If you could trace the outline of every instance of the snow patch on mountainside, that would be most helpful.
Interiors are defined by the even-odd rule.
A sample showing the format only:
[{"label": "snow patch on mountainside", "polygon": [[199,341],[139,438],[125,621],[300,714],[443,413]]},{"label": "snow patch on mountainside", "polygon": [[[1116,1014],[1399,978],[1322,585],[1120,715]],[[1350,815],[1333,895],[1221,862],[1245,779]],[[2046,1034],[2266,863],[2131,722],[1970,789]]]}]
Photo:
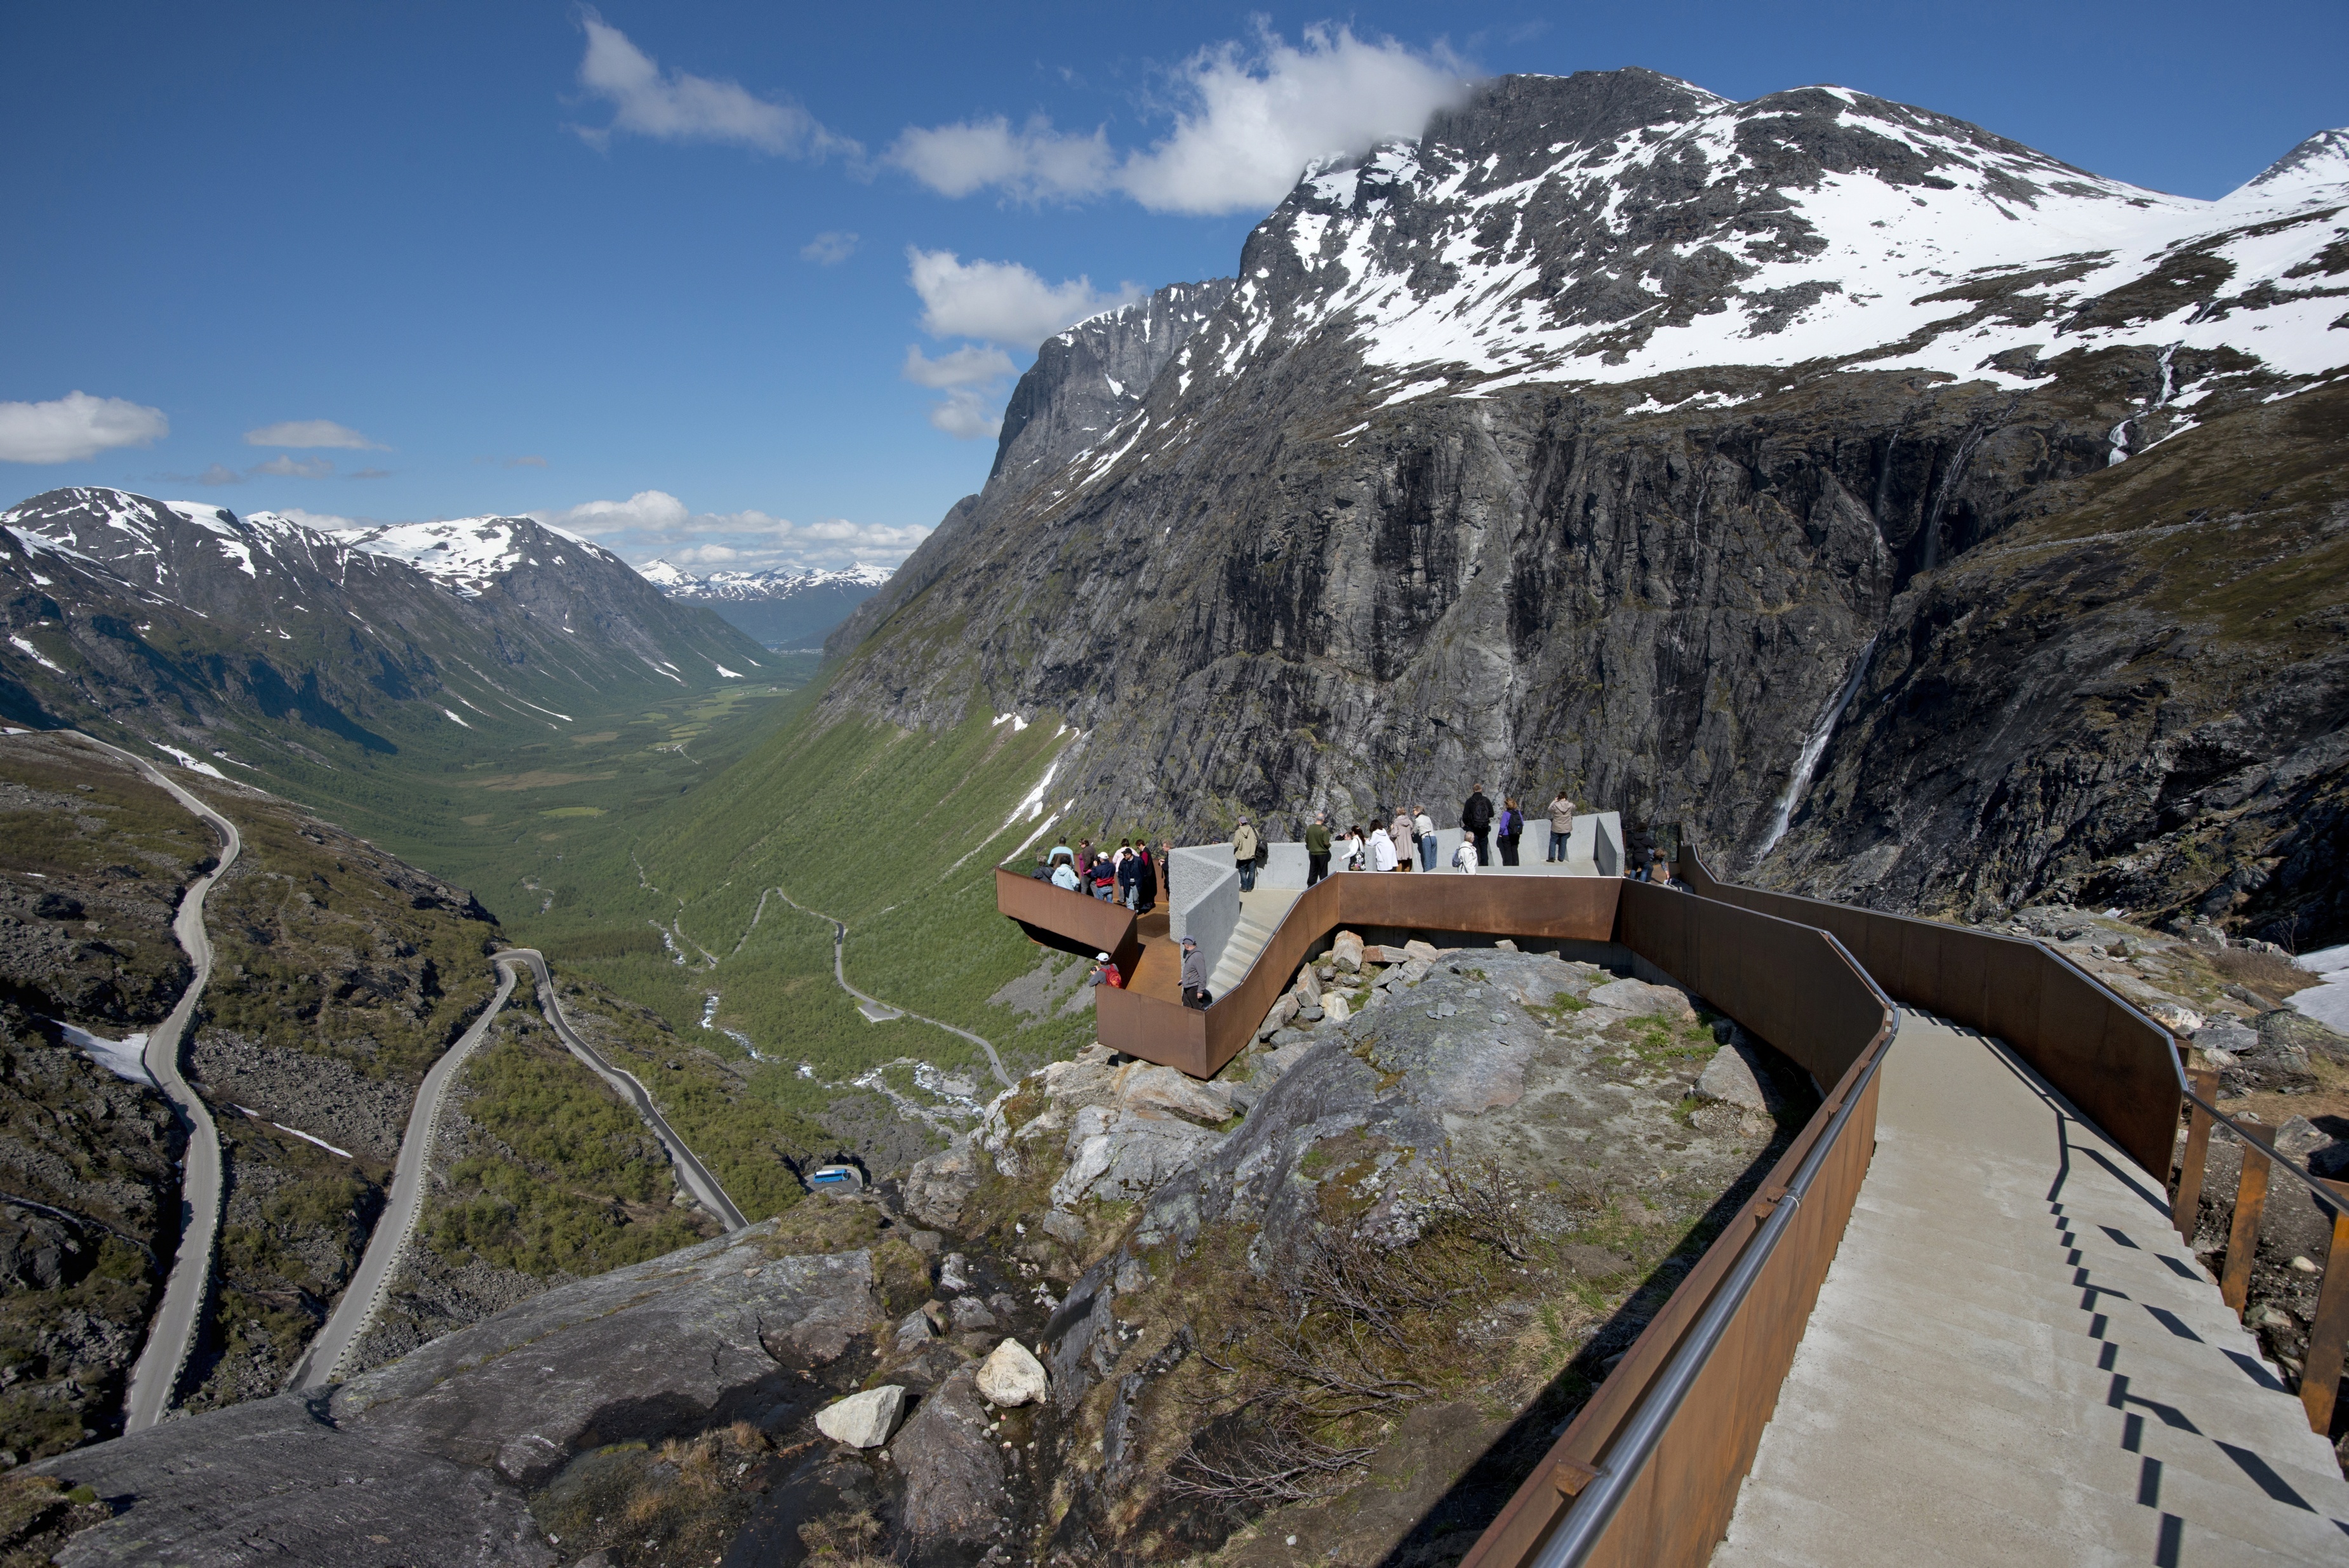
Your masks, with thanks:
[{"label": "snow patch on mountainside", "polygon": [[[491,516],[333,531],[333,536],[352,548],[405,562],[461,594],[475,598],[498,578],[523,564],[555,566],[567,564],[566,550],[616,559],[577,535],[527,518]],[[532,555],[533,551],[547,552],[543,557]]]}]

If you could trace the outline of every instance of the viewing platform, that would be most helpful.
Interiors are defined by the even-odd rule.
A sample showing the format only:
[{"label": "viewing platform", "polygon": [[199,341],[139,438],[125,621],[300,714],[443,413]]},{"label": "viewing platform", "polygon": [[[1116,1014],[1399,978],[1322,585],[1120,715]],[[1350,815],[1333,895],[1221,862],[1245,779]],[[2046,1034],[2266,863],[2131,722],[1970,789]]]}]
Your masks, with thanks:
[{"label": "viewing platform", "polygon": [[[2349,1184],[2320,1182],[2218,1106],[2215,1074],[2190,1066],[2185,1045],[2051,948],[2028,940],[1720,882],[1684,848],[1671,889],[1622,879],[1619,829],[1594,820],[1588,851],[1566,864],[1477,872],[1338,872],[1306,889],[1277,844],[1253,892],[1238,892],[1227,844],[1175,850],[1167,909],[1146,917],[1000,871],[998,907],[1043,941],[1113,951],[1136,984],[1096,992],[1099,1038],[1112,1049],[1208,1078],[1248,1044],[1294,976],[1344,927],[1381,944],[1414,933],[1510,936],[1682,986],[1808,1074],[1824,1094],[1817,1110],[1492,1521],[1461,1568],[1597,1564],[1800,1568],[1874,1565],[2349,1563],[2349,1491],[2330,1442],[2349,1336]],[[2333,1222],[2321,1292],[2298,1389],[2240,1319],[2263,1203],[2309,1204]],[[2246,1148],[2221,1284],[2178,1235],[2174,1215],[2198,1216],[2211,1130],[2223,1126]],[[1173,943],[1187,930],[1216,955],[1211,1007],[1180,1006]]]}]

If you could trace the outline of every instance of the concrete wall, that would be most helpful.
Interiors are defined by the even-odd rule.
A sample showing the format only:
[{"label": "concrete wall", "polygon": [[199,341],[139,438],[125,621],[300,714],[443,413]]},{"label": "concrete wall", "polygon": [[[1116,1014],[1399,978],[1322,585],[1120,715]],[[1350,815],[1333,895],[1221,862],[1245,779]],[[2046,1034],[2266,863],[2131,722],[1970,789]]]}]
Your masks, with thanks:
[{"label": "concrete wall", "polygon": [[1238,884],[1231,843],[1177,847],[1170,854],[1167,874],[1170,933],[1178,944],[1185,935],[1195,937],[1212,974],[1238,923],[1240,912]]},{"label": "concrete wall", "polygon": [[[1568,861],[1589,861],[1599,874],[1611,877],[1622,874],[1622,835],[1619,812],[1577,813],[1568,843]],[[1271,841],[1267,863],[1260,869],[1257,887],[1303,889],[1309,872],[1307,854],[1301,841]],[[1521,866],[1540,865],[1547,850],[1548,820],[1534,819],[1528,820],[1520,846]],[[1453,855],[1464,835],[1455,827],[1438,830],[1437,870],[1449,871]],[[1417,863],[1415,845],[1406,858],[1403,846],[1398,846],[1398,855]],[[1222,852],[1228,857],[1228,846],[1222,846]]]}]

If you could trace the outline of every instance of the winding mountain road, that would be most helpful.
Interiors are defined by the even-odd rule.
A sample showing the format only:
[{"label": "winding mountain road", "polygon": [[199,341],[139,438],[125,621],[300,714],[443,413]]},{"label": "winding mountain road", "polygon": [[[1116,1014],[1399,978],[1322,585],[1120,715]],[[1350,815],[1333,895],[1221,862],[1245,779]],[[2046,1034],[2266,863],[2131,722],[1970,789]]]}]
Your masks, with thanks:
[{"label": "winding mountain road", "polygon": [[330,1315],[294,1369],[286,1386],[294,1390],[320,1387],[334,1380],[348,1353],[373,1325],[419,1214],[447,1090],[511,997],[522,961],[511,953],[495,955],[500,976],[498,988],[486,1008],[453,1046],[438,1059],[421,1082],[401,1144],[386,1207],[373,1230],[358,1266]]},{"label": "winding mountain road", "polygon": [[516,948],[499,954],[500,962],[518,961],[533,970],[544,1018],[570,1051],[632,1104],[668,1153],[681,1185],[730,1231],[741,1228],[749,1222],[702,1162],[661,1115],[647,1090],[634,1075],[609,1063],[574,1031],[563,1015],[543,954],[534,949]]},{"label": "winding mountain road", "polygon": [[800,904],[779,887],[770,891],[793,908],[833,924],[834,938],[835,980],[843,991],[856,998],[869,1021],[879,1022],[896,1016],[909,1017],[972,1042],[983,1050],[999,1082],[1007,1089],[1014,1087],[992,1043],[976,1034],[880,1000],[859,990],[845,980],[843,956],[846,924],[836,918]]},{"label": "winding mountain road", "polygon": [[77,738],[124,759],[221,835],[225,848],[214,870],[191,882],[173,921],[173,933],[194,966],[194,976],[168,1017],[149,1037],[144,1051],[145,1068],[189,1126],[182,1166],[181,1236],[161,1303],[129,1381],[124,1430],[133,1433],[156,1424],[169,1407],[199,1325],[208,1289],[222,1198],[221,1150],[216,1128],[209,1109],[180,1072],[181,1047],[213,966],[213,954],[202,920],[206,893],[236,861],[242,841],[235,825],[140,757],[85,735]]}]

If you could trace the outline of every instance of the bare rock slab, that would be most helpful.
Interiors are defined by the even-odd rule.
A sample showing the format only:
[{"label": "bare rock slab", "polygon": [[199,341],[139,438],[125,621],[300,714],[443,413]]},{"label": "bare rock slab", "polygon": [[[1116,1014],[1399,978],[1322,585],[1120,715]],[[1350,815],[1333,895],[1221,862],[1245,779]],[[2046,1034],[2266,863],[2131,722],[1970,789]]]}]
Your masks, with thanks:
[{"label": "bare rock slab", "polygon": [[984,1360],[975,1376],[978,1391],[990,1403],[1004,1408],[1041,1402],[1049,1396],[1049,1383],[1044,1367],[1030,1352],[1016,1339],[1007,1338]]},{"label": "bare rock slab", "polygon": [[481,1470],[336,1429],[323,1417],[323,1402],[288,1394],[161,1426],[45,1461],[36,1469],[94,1489],[118,1509],[118,1517],[75,1535],[56,1560],[73,1568],[114,1568],[115,1564],[295,1563],[325,1568],[409,1568],[421,1563],[478,1568],[551,1568],[561,1560],[543,1542],[519,1490]]},{"label": "bare rock slab", "polygon": [[819,1410],[815,1418],[819,1429],[834,1440],[856,1449],[874,1449],[886,1444],[904,1411],[906,1389],[899,1385],[887,1385],[856,1394]]},{"label": "bare rock slab", "polygon": [[913,1164],[904,1182],[906,1211],[923,1222],[949,1230],[958,1229],[962,1210],[979,1182],[979,1166],[967,1134],[955,1140],[944,1150]]},{"label": "bare rock slab", "polygon": [[578,1451],[616,1442],[656,1439],[718,1420],[753,1416],[798,1393],[803,1383],[793,1368],[824,1365],[881,1319],[871,1255],[864,1252],[769,1260],[758,1227],[556,1289],[341,1386],[333,1396],[332,1418],[345,1429],[466,1464],[486,1466],[525,1488],[544,1483]]}]

